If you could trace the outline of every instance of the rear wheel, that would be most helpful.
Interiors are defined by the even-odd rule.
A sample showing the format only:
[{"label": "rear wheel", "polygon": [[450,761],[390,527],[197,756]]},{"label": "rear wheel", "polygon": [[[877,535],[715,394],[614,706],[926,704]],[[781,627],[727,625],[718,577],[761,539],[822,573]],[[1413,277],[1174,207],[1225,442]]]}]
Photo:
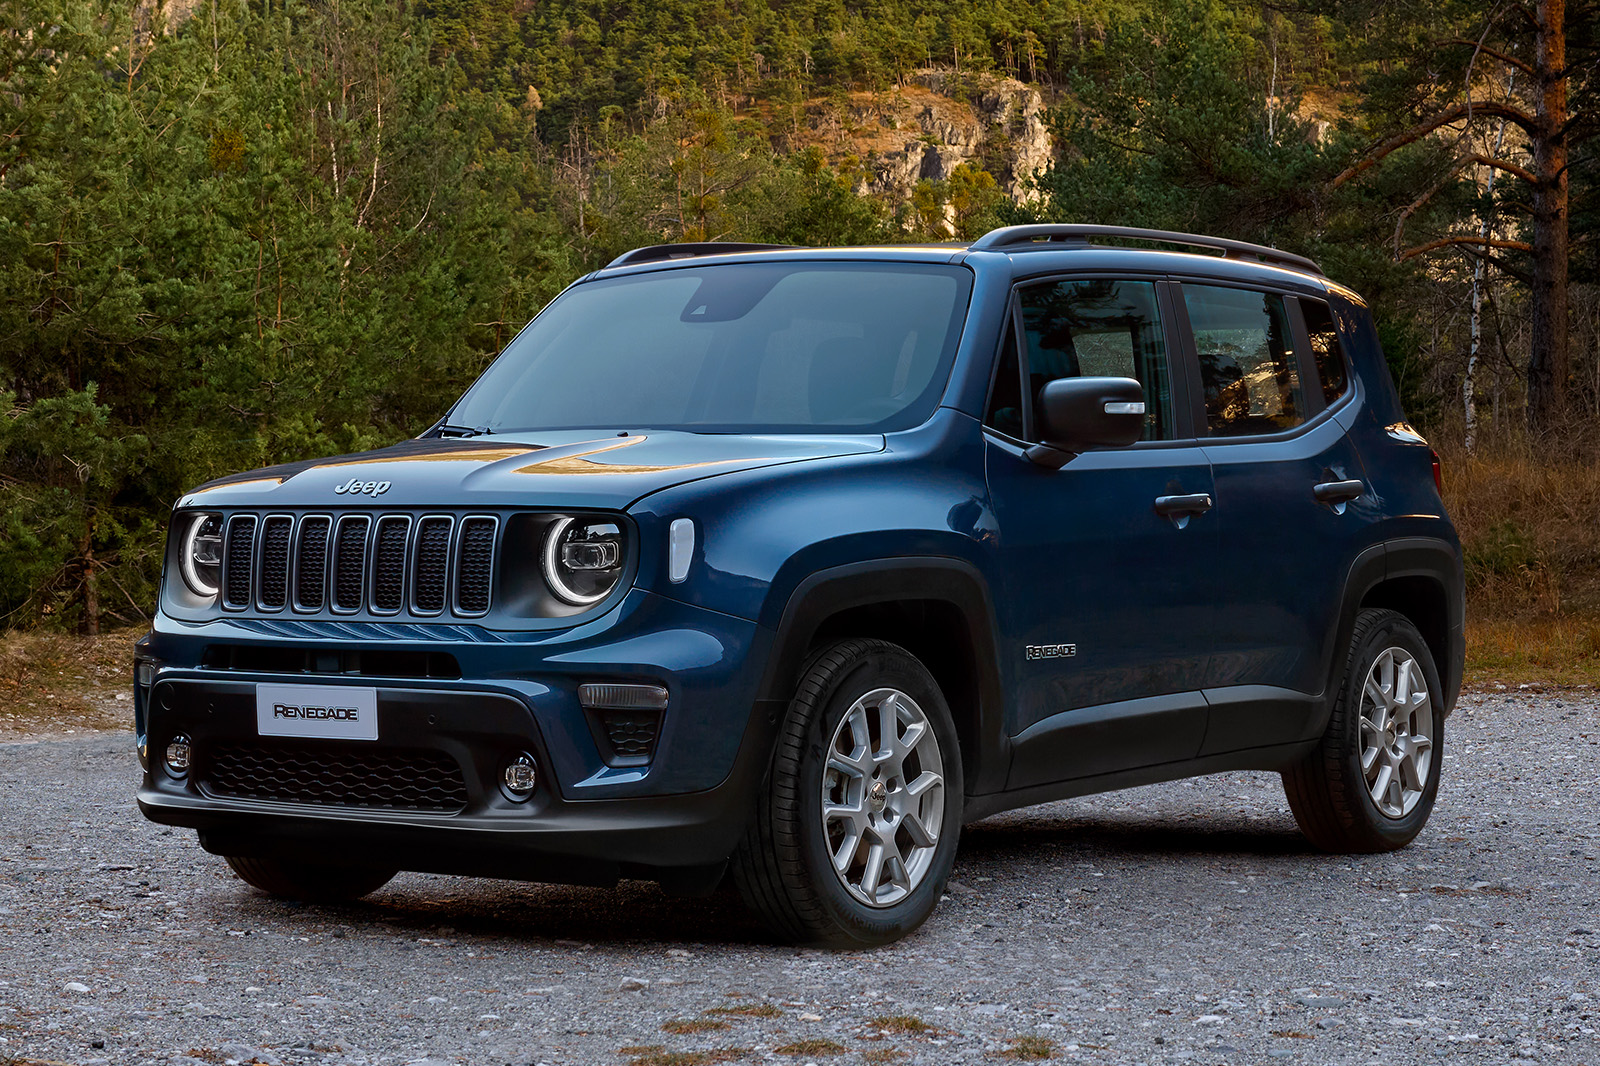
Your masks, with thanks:
[{"label": "rear wheel", "polygon": [[254,888],[278,897],[305,902],[339,902],[353,900],[369,894],[386,884],[398,871],[392,868],[340,866],[265,858],[229,857],[225,860],[239,877]]},{"label": "rear wheel", "polygon": [[938,901],[953,864],[960,823],[963,788],[960,752],[948,707],[933,677],[913,655],[896,645],[877,640],[848,640],[826,647],[809,660],[781,728],[766,787],[759,800],[756,821],[733,859],[734,878],[747,904],[779,932],[794,940],[844,947],[884,944],[910,933],[926,919]]},{"label": "rear wheel", "polygon": [[1444,721],[1440,682],[1431,653],[1413,623],[1395,611],[1368,609],[1358,614],[1349,649],[1344,678],[1325,734],[1316,751],[1283,775],[1290,806],[1304,834],[1319,848],[1333,852],[1381,852],[1405,846],[1419,833],[1431,813],[1441,776]]}]

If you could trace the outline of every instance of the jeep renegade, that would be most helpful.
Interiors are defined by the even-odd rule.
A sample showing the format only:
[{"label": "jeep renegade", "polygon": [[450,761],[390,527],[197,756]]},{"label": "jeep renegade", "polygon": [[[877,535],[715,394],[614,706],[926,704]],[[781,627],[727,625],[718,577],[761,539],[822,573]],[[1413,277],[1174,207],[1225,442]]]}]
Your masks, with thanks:
[{"label": "jeep renegade", "polygon": [[1280,771],[1297,821],[1314,845],[1336,853],[1400,848],[1423,828],[1440,782],[1444,728],[1463,674],[1463,582],[1460,546],[1440,499],[1438,459],[1403,415],[1366,305],[1304,258],[1241,242],[1157,231],[1057,225],[1005,228],[962,246],[808,249],[706,243],[637,249],[572,285],[529,324],[439,423],[416,439],[372,452],[271,467],[201,485],[175,504],[154,627],[136,648],[135,711],[145,816],[186,828],[256,889],[302,900],[354,899],[405,869],[594,885],[647,877],[679,893],[707,892],[730,875],[751,907],[787,938],[836,945],[883,944],[921,924],[947,884],[962,824],[1026,804],[1227,770]]}]

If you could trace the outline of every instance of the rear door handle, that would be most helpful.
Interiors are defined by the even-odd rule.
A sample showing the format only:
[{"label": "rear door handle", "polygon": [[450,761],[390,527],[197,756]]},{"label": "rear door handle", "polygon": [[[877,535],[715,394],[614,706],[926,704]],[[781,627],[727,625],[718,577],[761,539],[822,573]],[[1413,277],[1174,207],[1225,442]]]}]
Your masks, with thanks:
[{"label": "rear door handle", "polygon": [[1204,513],[1212,509],[1213,503],[1210,493],[1163,496],[1157,497],[1153,505],[1157,513],[1167,517]]},{"label": "rear door handle", "polygon": [[1320,503],[1335,504],[1353,500],[1364,494],[1365,488],[1363,481],[1356,479],[1320,483],[1314,486],[1313,491],[1314,496]]}]

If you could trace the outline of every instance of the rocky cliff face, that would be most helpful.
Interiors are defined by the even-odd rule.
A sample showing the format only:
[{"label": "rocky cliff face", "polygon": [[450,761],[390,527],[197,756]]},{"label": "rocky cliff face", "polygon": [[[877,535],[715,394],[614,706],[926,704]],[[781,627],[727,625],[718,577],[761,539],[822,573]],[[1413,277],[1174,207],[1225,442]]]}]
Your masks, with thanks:
[{"label": "rocky cliff face", "polygon": [[964,162],[988,171],[1005,192],[1021,203],[1034,197],[1028,181],[1043,170],[1051,158],[1051,139],[1042,119],[1043,103],[1037,90],[1011,78],[926,70],[900,88],[880,93],[857,92],[840,99],[813,102],[806,110],[806,128],[795,135],[798,143],[822,145],[834,167],[856,176],[858,192],[906,199],[920,180],[944,180]]}]

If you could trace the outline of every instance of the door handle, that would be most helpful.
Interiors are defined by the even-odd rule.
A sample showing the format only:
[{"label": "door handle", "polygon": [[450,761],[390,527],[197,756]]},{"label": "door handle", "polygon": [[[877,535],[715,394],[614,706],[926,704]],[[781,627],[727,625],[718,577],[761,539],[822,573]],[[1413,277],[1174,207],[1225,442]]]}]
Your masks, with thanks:
[{"label": "door handle", "polygon": [[1210,493],[1163,496],[1157,497],[1153,504],[1158,514],[1170,517],[1184,515],[1204,513],[1212,509],[1213,503]]},{"label": "door handle", "polygon": [[1364,483],[1358,479],[1319,483],[1313,487],[1313,494],[1320,503],[1337,504],[1356,499],[1365,493]]}]

